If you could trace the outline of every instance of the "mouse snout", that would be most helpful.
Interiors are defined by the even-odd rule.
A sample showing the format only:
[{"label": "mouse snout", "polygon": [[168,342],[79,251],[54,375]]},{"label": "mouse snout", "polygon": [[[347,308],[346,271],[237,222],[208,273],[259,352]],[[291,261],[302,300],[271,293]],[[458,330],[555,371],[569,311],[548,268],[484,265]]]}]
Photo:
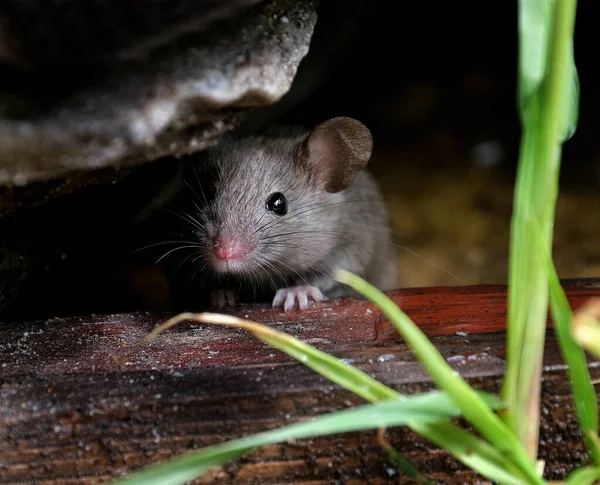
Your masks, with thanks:
[{"label": "mouse snout", "polygon": [[239,260],[245,258],[246,252],[240,241],[234,238],[230,238],[219,236],[215,238],[213,245],[213,253],[216,259],[224,261],[233,260]]}]

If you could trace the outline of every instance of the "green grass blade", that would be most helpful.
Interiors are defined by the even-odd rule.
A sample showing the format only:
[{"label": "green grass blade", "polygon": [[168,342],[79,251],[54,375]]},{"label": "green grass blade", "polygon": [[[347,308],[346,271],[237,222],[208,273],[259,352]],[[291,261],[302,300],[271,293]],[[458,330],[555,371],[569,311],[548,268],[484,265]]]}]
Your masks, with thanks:
[{"label": "green grass blade", "polygon": [[421,474],[408,459],[389,444],[381,447],[387,454],[390,461],[400,470],[408,470],[408,472],[403,472],[408,476],[413,479],[416,485],[434,485],[426,476]]},{"label": "green grass blade", "polygon": [[547,255],[548,269],[550,280],[550,299],[555,331],[558,337],[562,355],[567,367],[572,389],[574,404],[577,412],[578,420],[594,463],[600,468],[600,450],[597,442],[594,438],[598,429],[598,412],[597,397],[588,368],[586,356],[584,352],[571,335],[571,324],[573,316],[570,306],[549,255]]},{"label": "green grass blade", "polygon": [[564,125],[562,129],[563,135],[562,141],[564,142],[571,138],[575,134],[577,127],[579,116],[579,110],[580,88],[579,77],[575,65],[573,55],[573,48],[571,44],[570,60],[569,62],[571,66],[572,76],[570,91],[567,96],[565,102],[566,103],[565,110]]},{"label": "green grass blade", "polygon": [[261,333],[261,335],[255,334],[263,341],[295,358],[318,373],[355,394],[370,402],[381,400],[402,398],[403,395],[374,379],[364,372],[353,366],[337,358],[319,350],[285,333],[279,332],[276,334]]},{"label": "green grass blade", "polygon": [[[242,328],[250,332],[259,339],[298,359],[302,363],[330,380],[356,392],[361,396],[373,402],[390,399],[400,399],[404,396],[376,381],[360,370],[310,346],[291,336],[268,326],[226,315],[206,313],[199,314],[183,313],[178,315],[156,328],[136,345],[144,345],[162,332],[183,321],[190,320],[202,323],[209,323]],[[467,466],[484,476],[502,485],[513,485],[517,476],[518,483],[531,484],[544,483],[537,480],[527,480],[522,472],[504,455],[486,442],[472,435],[452,423],[419,424],[414,422],[409,427],[417,433],[446,450]],[[410,476],[414,471],[414,465],[401,470]]]},{"label": "green grass blade", "polygon": [[[254,334],[270,345],[294,357],[323,376],[364,398],[373,402],[379,400],[402,397],[402,395],[375,380],[356,368],[340,361],[336,358],[296,339],[286,334],[277,331],[277,335]],[[514,478],[510,471],[520,476],[516,467],[498,451],[454,425],[421,425],[411,424],[410,428],[448,451],[461,461],[483,475],[493,479],[499,484],[523,483],[522,479]],[[398,453],[395,462],[403,466],[402,471],[412,477],[415,471],[414,466]],[[482,453],[474,453],[473,450],[482,450]],[[494,408],[499,409],[499,400]],[[528,483],[543,483],[538,481]],[[471,445],[470,449],[467,444]]]},{"label": "green grass blade", "polygon": [[[430,392],[397,400],[389,400],[337,412],[270,431],[212,446],[183,455],[168,462],[150,467],[128,477],[111,482],[114,485],[139,485],[151,483],[158,485],[180,485],[200,476],[215,467],[220,466],[261,446],[287,441],[354,431],[412,424],[421,424],[459,416],[460,410],[450,398],[439,392]],[[500,404],[493,396],[482,395],[493,406]]]},{"label": "green grass blade", "polygon": [[[500,451],[456,426],[450,423],[436,424],[408,424],[411,429],[449,452],[469,467],[500,484],[527,483],[545,483],[536,476],[534,481],[524,481],[524,474]],[[369,400],[374,401],[402,397],[402,395],[373,379],[361,371],[284,333],[260,326],[261,331],[257,331],[257,326],[250,330],[257,337],[276,348],[294,357],[323,376]],[[410,474],[408,469],[403,469],[405,473]]]},{"label": "green grass blade", "polygon": [[383,293],[360,277],[345,271],[338,271],[334,276],[336,280],[346,284],[375,303],[387,316],[430,375],[437,387],[448,393],[458,404],[464,417],[502,454],[508,457],[534,483],[543,483],[537,472],[534,462],[530,459],[521,444],[502,421],[478,395],[460,375],[452,369],[425,335],[398,306]]},{"label": "green grass blade", "polygon": [[547,71],[547,54],[549,50],[548,46],[551,33],[552,15],[556,0],[521,0],[519,6],[519,70],[518,97],[520,112],[524,116],[535,93],[539,88],[543,81]]},{"label": "green grass blade", "polygon": [[497,484],[504,485],[545,484],[546,482],[538,478],[529,479],[503,454],[489,444],[477,438],[466,431],[450,423],[437,423],[433,424],[416,424],[410,428],[449,452],[468,467]]},{"label": "green grass blade", "polygon": [[[517,425],[531,419],[537,427],[538,416],[530,416],[526,404],[531,401],[530,393],[534,396],[539,395],[539,378],[536,382],[533,376],[541,373],[542,346],[544,338],[547,303],[547,279],[536,258],[536,253],[532,251],[529,236],[531,229],[528,225],[531,209],[529,201],[534,195],[536,172],[538,171],[534,165],[539,136],[535,131],[525,130],[522,142],[515,194],[512,220],[509,263],[507,350],[507,363],[502,392],[509,409],[505,416],[505,420],[518,435],[523,444],[527,441],[527,427]],[[527,113],[527,125],[533,125],[535,120],[540,118],[538,102]],[[524,354],[525,342],[532,341],[531,353],[527,358]],[[546,175],[543,171],[537,178],[544,178],[539,185],[547,186]],[[548,240],[547,225],[543,240]],[[544,321],[543,329],[541,323],[542,314]],[[531,386],[523,385],[523,380]]]},{"label": "green grass blade", "polygon": [[412,474],[408,475],[413,479],[416,485],[434,485],[426,476],[420,474],[406,458],[392,446],[392,445],[385,437],[385,432],[387,428],[380,428],[378,434],[378,444],[387,454],[390,461],[395,464],[397,468],[401,470],[410,469]]},{"label": "green grass blade", "polygon": [[517,177],[511,232],[509,280],[507,367],[502,393],[509,410],[505,415],[505,421],[517,435],[532,459],[537,456],[539,425],[539,406],[543,351],[548,303],[548,276],[546,266],[536,250],[535,229],[540,229],[545,248],[551,248],[555,204],[557,195],[562,142],[574,132],[578,114],[578,81],[573,59],[573,32],[576,1],[521,0],[519,5],[520,27],[520,67],[519,84],[521,115],[524,130]]},{"label": "green grass blade", "polygon": [[[522,123],[526,122],[527,114],[536,93],[541,89],[547,74],[549,60],[548,56],[551,50],[552,30],[556,5],[556,0],[521,0],[519,4],[519,66],[518,95],[519,107]],[[572,80],[569,94],[565,98],[566,105],[563,130],[564,134],[563,140],[570,138],[575,132],[578,120],[579,104],[579,82],[573,58],[573,45],[571,36],[568,49],[570,58],[568,63],[572,66]]]},{"label": "green grass blade", "polygon": [[585,468],[581,468],[576,470],[569,475],[565,482],[568,485],[592,485],[597,483],[600,478],[600,470],[596,468],[591,468],[587,467]]},{"label": "green grass blade", "polygon": [[284,332],[276,330],[269,326],[227,315],[212,313],[181,313],[157,327],[149,334],[135,345],[132,349],[147,344],[163,332],[184,321],[190,321],[214,324],[243,329],[250,332],[257,338],[291,356],[320,374],[366,400],[371,402],[388,399],[398,399],[404,396],[376,380],[357,368],[337,358],[319,350]]},{"label": "green grass blade", "polygon": [[[554,15],[554,27],[549,62],[549,75],[544,85],[545,95],[545,100],[549,102],[547,114],[550,116],[549,125],[550,134],[556,136],[559,143],[563,143],[573,136],[576,130],[579,114],[579,102],[580,88],[579,79],[574,59],[573,37],[577,4],[577,0],[562,0],[556,4]],[[559,123],[553,127],[552,123]]]},{"label": "green grass blade", "polygon": [[[538,244],[537,249],[540,255],[544,260],[548,271],[551,309],[555,329],[559,342],[562,356],[566,364],[572,388],[574,404],[583,435],[595,465],[600,468],[600,441],[597,434],[598,424],[598,410],[596,393],[592,382],[587,363],[586,355],[571,333],[571,328],[574,316],[550,255],[541,237],[537,237]],[[580,308],[580,314],[587,315],[590,307],[593,307],[593,301],[588,301],[587,306]],[[536,227],[535,234],[540,235],[541,231]],[[536,224],[535,220],[531,223]]]}]

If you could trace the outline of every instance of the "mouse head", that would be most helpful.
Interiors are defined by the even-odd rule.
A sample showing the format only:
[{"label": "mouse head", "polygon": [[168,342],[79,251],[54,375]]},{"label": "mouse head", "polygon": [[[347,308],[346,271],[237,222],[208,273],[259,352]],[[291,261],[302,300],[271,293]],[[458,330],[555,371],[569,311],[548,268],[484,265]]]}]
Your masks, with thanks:
[{"label": "mouse head", "polygon": [[331,119],[320,124],[311,133],[290,129],[280,129],[265,136],[250,137],[235,141],[223,141],[217,148],[208,151],[206,165],[210,169],[198,177],[205,187],[201,191],[204,199],[198,207],[196,237],[202,247],[202,260],[206,268],[220,275],[232,274],[268,281],[317,267],[344,237],[337,223],[345,212],[352,212],[354,208],[345,203],[346,189],[351,186],[370,159],[372,148],[372,140],[369,130],[358,121],[343,117]]}]

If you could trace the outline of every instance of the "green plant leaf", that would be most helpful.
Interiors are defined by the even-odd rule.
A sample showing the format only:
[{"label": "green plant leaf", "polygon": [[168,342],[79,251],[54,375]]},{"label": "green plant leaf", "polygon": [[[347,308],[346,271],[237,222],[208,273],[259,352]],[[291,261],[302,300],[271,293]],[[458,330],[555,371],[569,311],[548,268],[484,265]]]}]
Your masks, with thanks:
[{"label": "green plant leaf", "polygon": [[[518,95],[519,107],[522,123],[526,123],[527,115],[535,95],[542,87],[548,73],[549,57],[552,53],[552,36],[555,17],[556,0],[519,0],[519,64]],[[574,61],[572,36],[566,40],[568,47],[568,70],[572,79],[564,96],[565,104],[562,142],[568,139],[576,132],[579,109],[579,81]]]},{"label": "green plant leaf", "polygon": [[579,116],[580,92],[580,87],[579,78],[574,61],[573,54],[573,48],[571,43],[570,61],[569,59],[570,68],[569,68],[572,73],[572,80],[567,88],[568,92],[565,98],[566,105],[564,109],[564,121],[562,129],[563,136],[561,141],[564,142],[571,138],[575,133],[577,128]]},{"label": "green plant leaf", "polygon": [[503,418],[523,444],[532,459],[536,457],[539,438],[539,408],[541,375],[549,292],[547,268],[537,249],[537,236],[542,238],[544,247],[550,252],[562,146],[563,142],[574,133],[578,117],[579,87],[573,57],[573,35],[576,1],[520,0],[519,7],[520,42],[519,61],[519,94],[523,132],[516,185],[511,231],[509,271],[507,366],[502,393],[509,409]]},{"label": "green plant leaf", "polygon": [[[373,401],[392,399],[401,399],[405,397],[375,380],[360,370],[293,337],[268,326],[226,315],[206,313],[199,314],[183,313],[172,318],[152,331],[133,348],[146,344],[162,332],[185,320],[243,328],[265,342],[296,358],[302,363],[334,382],[349,389],[354,389],[360,396]],[[526,480],[523,473],[503,454],[489,444],[451,423],[412,423],[408,425],[412,430],[446,450],[467,466],[501,485],[545,483],[538,479],[531,481]],[[401,471],[410,476],[416,476],[417,472],[412,464]]]},{"label": "green plant leaf", "polygon": [[411,425],[412,429],[440,447],[446,450],[471,469],[500,485],[547,484],[540,478],[529,479],[504,455],[488,443],[479,439],[462,429],[449,423],[430,423]]},{"label": "green plant leaf", "polygon": [[276,330],[266,325],[222,314],[208,313],[181,313],[156,328],[135,346],[138,347],[146,344],[166,330],[186,320],[241,328],[250,332],[256,337],[266,343],[288,354],[327,378],[366,400],[373,402],[378,400],[403,398],[402,394],[386,386],[359,369],[345,362],[295,338],[288,334]]},{"label": "green plant leaf", "polygon": [[415,354],[438,388],[448,393],[460,408],[463,416],[502,454],[509,458],[527,477],[533,483],[544,483],[538,474],[534,463],[527,455],[523,447],[516,437],[484,401],[479,398],[475,390],[455,371],[447,363],[434,346],[423,333],[401,309],[381,291],[361,278],[346,271],[339,271],[334,275],[335,279],[347,285],[373,302],[383,311]]},{"label": "green plant leaf", "polygon": [[[200,476],[215,467],[220,466],[251,451],[257,447],[286,441],[361,430],[438,421],[458,416],[460,411],[454,402],[441,392],[430,392],[423,394],[366,405],[351,409],[340,411],[306,421],[270,431],[208,447],[188,453],[165,463],[147,468],[128,477],[111,482],[114,485],[139,485],[151,483],[158,485],[180,485]],[[482,394],[482,398],[492,406],[499,405],[498,399],[490,395]]]},{"label": "green plant leaf", "polygon": [[568,485],[592,485],[597,483],[600,478],[600,470],[596,468],[585,467],[587,468],[581,468],[576,470],[569,475],[565,482]]},{"label": "green plant leaf", "polygon": [[598,407],[596,394],[588,368],[586,356],[584,352],[571,335],[571,323],[573,319],[573,314],[550,256],[546,254],[549,278],[551,306],[555,329],[559,342],[563,358],[566,364],[572,387],[574,405],[577,412],[578,420],[593,460],[597,467],[600,467],[600,451],[597,440],[593,438],[598,429]]},{"label": "green plant leaf", "polygon": [[[600,442],[597,435],[598,423],[598,414],[597,397],[588,368],[586,355],[581,347],[572,335],[572,326],[575,319],[566,295],[563,289],[550,254],[544,244],[538,222],[532,219],[532,225],[537,226],[534,231],[537,236],[537,249],[547,268],[549,283],[551,308],[555,331],[558,338],[562,356],[566,364],[572,388],[574,404],[582,431],[593,460],[596,466],[600,466]],[[585,320],[589,317],[593,318],[593,313],[597,310],[594,298],[579,309],[579,321]],[[600,299],[598,299],[598,306],[600,310]]]},{"label": "green plant leaf", "polygon": [[374,379],[364,372],[353,366],[337,358],[319,350],[287,334],[280,332],[276,334],[259,330],[255,335],[268,344],[282,351],[295,358],[318,373],[368,401],[374,402],[379,400],[403,398],[403,395]]},{"label": "green plant leaf", "polygon": [[[386,452],[391,462],[395,464],[397,469],[404,470],[413,466],[400,452],[398,452],[386,438],[385,435],[387,428],[380,428],[378,432],[378,443],[382,449]],[[434,485],[428,478],[423,475],[420,475],[415,469],[415,473],[409,477],[413,478],[415,485]]]},{"label": "green plant leaf", "polygon": [[552,17],[556,0],[520,0],[518,24],[519,28],[519,68],[518,91],[519,108],[522,115],[526,113],[534,93],[540,88],[547,71],[547,60],[549,49],[549,42],[551,33]]},{"label": "green plant leaf", "polygon": [[553,208],[552,193],[552,174],[537,158],[537,151],[543,137],[538,131],[526,127],[536,127],[543,116],[538,95],[526,115],[527,121],[523,137],[516,186],[511,228],[508,298],[507,366],[503,383],[503,396],[510,410],[503,416],[506,422],[527,448],[531,457],[536,457],[539,420],[539,398],[548,301],[548,284],[545,269],[538,258],[534,240],[530,237],[534,230],[530,222],[536,214],[541,212],[540,218],[545,224],[540,223],[540,236],[546,245],[551,236],[549,223],[554,216],[548,212],[547,207]]}]

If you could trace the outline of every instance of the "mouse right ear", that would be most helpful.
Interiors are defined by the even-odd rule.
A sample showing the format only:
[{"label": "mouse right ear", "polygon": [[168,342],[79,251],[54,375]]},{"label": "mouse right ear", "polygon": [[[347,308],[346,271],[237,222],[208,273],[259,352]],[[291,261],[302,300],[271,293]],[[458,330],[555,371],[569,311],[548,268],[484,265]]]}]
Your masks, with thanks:
[{"label": "mouse right ear", "polygon": [[361,123],[356,120],[346,117],[338,117],[326,121],[317,126],[308,137],[305,143],[303,154],[305,161],[316,177],[317,186],[331,193],[339,192],[352,185],[358,174],[367,164],[371,156],[373,143],[370,131]]}]

